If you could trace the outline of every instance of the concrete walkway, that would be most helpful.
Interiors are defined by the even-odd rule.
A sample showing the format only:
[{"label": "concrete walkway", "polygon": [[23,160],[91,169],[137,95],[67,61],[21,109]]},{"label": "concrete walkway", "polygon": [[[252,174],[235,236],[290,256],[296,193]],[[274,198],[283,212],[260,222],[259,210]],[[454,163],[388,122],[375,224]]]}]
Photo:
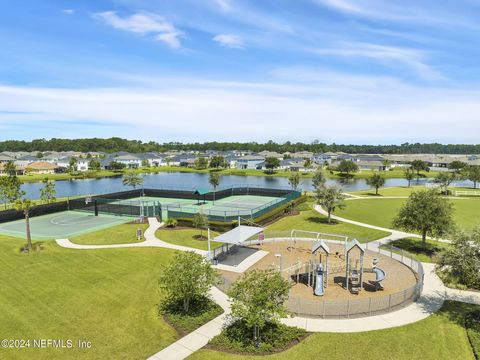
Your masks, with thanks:
[{"label": "concrete walkway", "polygon": [[98,245],[88,245],[76,244],[67,239],[56,239],[57,245],[67,248],[83,250],[98,249],[127,248],[138,247],[158,247],[182,251],[192,251],[203,256],[207,255],[207,251],[173,244],[158,239],[155,235],[156,230],[157,230],[164,225],[155,218],[148,218],[149,226],[144,235],[145,239],[143,242],[122,244]]},{"label": "concrete walkway", "polygon": [[[417,234],[413,233],[409,233],[393,229],[385,228],[361,222],[341,217],[331,214],[331,218],[343,222],[348,223],[359,226],[391,233],[391,235],[385,237],[375,241],[383,243],[387,243],[391,241],[409,237],[417,238],[421,238],[421,236]],[[319,205],[315,205],[314,208],[316,211],[325,216],[328,216],[328,212]],[[441,242],[449,243],[452,241],[444,239],[434,239],[430,237],[427,237],[428,240],[435,240]]]},{"label": "concrete walkway", "polygon": [[230,304],[226,295],[214,286],[210,291],[211,298],[223,308],[225,312],[219,316],[182,338],[147,359],[152,360],[181,360],[186,358],[206,345],[212,338],[220,333],[227,317],[230,313]]}]

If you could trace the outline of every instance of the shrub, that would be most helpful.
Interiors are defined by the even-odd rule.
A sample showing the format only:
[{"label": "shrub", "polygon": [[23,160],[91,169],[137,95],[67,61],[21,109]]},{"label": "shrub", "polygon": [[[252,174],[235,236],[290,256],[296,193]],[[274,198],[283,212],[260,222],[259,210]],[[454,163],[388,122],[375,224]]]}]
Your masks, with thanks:
[{"label": "shrub", "polygon": [[178,225],[178,221],[177,220],[173,218],[169,218],[165,223],[166,227],[173,228],[174,228]]},{"label": "shrub", "polygon": [[468,337],[475,355],[476,359],[480,359],[480,310],[476,310],[467,314],[465,324],[467,331]]},{"label": "shrub", "polygon": [[288,347],[302,340],[306,333],[304,329],[273,323],[266,323],[261,334],[261,343],[257,344],[252,338],[250,334],[251,330],[243,321],[236,321],[223,329],[222,333],[212,339],[209,346],[221,350],[244,353],[269,353],[284,350]]}]

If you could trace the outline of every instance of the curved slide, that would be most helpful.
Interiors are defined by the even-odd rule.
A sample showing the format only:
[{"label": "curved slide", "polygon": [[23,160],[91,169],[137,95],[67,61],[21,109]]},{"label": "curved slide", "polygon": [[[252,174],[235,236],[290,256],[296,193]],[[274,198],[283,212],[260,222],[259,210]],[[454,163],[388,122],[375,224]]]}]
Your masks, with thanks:
[{"label": "curved slide", "polygon": [[315,287],[314,294],[317,296],[323,296],[324,294],[324,277],[323,270],[319,269],[317,272],[315,280]]},{"label": "curved slide", "polygon": [[383,287],[381,283],[386,277],[386,273],[383,269],[376,267],[372,269],[376,276],[376,279],[374,280],[369,281],[374,287],[375,285],[375,291],[382,290],[383,290]]}]

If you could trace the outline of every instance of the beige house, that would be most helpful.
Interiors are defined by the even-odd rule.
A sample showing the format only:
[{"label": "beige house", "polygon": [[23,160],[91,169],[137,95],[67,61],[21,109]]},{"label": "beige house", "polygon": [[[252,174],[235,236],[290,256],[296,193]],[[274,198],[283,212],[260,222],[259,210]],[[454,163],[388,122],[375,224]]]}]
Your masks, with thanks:
[{"label": "beige house", "polygon": [[56,169],[58,168],[58,166],[54,164],[47,162],[41,161],[37,161],[39,162],[33,162],[29,164],[26,168],[26,171],[31,173],[44,174],[54,174]]}]

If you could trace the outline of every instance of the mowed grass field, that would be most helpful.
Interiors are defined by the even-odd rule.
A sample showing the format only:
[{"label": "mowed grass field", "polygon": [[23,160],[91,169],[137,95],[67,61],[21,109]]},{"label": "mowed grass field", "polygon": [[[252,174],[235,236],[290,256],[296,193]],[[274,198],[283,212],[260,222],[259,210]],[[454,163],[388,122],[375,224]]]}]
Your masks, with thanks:
[{"label": "mowed grass field", "polygon": [[[345,209],[336,211],[335,214],[342,217],[382,227],[388,228],[392,228],[392,220],[407,199],[394,199],[377,197],[379,198],[351,200],[346,201],[347,205]],[[457,199],[453,198],[451,201],[454,206],[454,218],[457,225],[460,229],[471,230],[475,225],[480,225],[480,198],[459,198]]]},{"label": "mowed grass field", "polygon": [[341,222],[334,222],[330,224],[327,223],[327,218],[313,209],[314,202],[309,201],[299,206],[301,210],[299,214],[285,217],[271,224],[266,226],[266,234],[289,234],[292,229],[311,231],[343,235],[353,238],[357,238],[360,242],[367,242],[379,239],[389,235],[391,233],[358,226]]},{"label": "mowed grass field", "polygon": [[[464,325],[463,314],[467,311],[480,307],[452,302],[446,302],[441,311],[421,321],[405,326],[383,330],[355,333],[317,333],[310,336],[299,344],[281,353],[261,357],[262,359],[281,360],[303,360],[318,359],[341,360],[347,359],[390,360],[409,360],[413,359],[436,360],[474,360],[474,355],[468,339]],[[245,356],[225,353],[205,349],[191,355],[188,360],[257,360],[259,356]]]},{"label": "mowed grass field", "polygon": [[0,294],[0,339],[62,339],[91,341],[92,349],[0,349],[0,359],[144,359],[177,340],[177,333],[159,317],[157,307],[162,294],[158,287],[158,279],[162,271],[162,266],[170,261],[174,252],[165,249],[147,248],[84,250],[71,250],[58,247],[54,241],[43,242],[43,250],[29,254],[20,254],[19,249],[23,242],[18,239],[0,236],[1,289]]},{"label": "mowed grass field", "polygon": [[[155,234],[158,239],[177,245],[190,247],[202,250],[208,250],[208,241],[203,239],[199,239],[200,234],[200,230],[194,229],[185,228],[173,229],[166,228],[162,228],[157,230]],[[222,243],[211,241],[211,249],[217,248],[222,245]],[[219,235],[217,232],[211,231],[211,239]],[[203,236],[207,237],[207,231],[203,230]]]},{"label": "mowed grass field", "polygon": [[73,237],[70,240],[75,243],[79,244],[96,245],[116,244],[133,243],[138,242],[136,232],[137,228],[142,230],[142,236],[140,241],[144,241],[143,233],[148,228],[149,224],[122,224],[117,226]]}]

